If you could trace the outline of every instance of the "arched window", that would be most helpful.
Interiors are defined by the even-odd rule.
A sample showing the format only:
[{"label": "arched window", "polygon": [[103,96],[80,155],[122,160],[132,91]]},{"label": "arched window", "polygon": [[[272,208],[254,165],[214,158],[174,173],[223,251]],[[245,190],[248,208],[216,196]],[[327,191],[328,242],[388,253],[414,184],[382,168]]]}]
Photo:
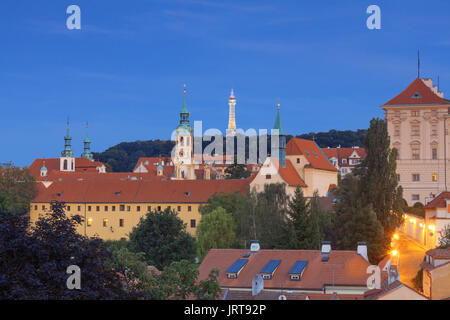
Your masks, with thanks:
[{"label": "arched window", "polygon": [[63,170],[68,170],[68,162],[66,158],[63,163]]}]

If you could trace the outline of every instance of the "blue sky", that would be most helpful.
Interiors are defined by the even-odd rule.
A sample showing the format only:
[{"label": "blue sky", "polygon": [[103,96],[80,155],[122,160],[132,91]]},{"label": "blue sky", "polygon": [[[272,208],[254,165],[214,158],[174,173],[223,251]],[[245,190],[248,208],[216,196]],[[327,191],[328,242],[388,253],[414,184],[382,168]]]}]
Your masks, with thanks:
[{"label": "blue sky", "polygon": [[[320,131],[366,128],[372,117],[384,117],[380,106],[411,83],[417,75],[417,49],[421,50],[422,76],[440,78],[441,88],[450,95],[450,4],[449,0],[411,1],[343,1],[325,0],[320,1],[150,0],[128,1],[84,0],[1,0],[0,5],[0,162],[11,161],[20,166],[29,165],[36,157],[58,157],[63,148],[67,116],[70,116],[74,152],[80,156],[88,119],[93,151],[102,151],[118,142],[169,138],[178,121],[184,83],[188,84],[188,104],[192,120],[203,120],[203,129],[212,128],[225,129],[228,121],[228,96],[233,86],[237,99],[237,126],[243,128],[272,128],[277,104],[281,103],[283,124],[286,132],[292,134]],[[66,30],[66,8],[73,3],[81,7],[82,30]],[[381,7],[382,30],[366,29],[366,8],[373,3]]]}]

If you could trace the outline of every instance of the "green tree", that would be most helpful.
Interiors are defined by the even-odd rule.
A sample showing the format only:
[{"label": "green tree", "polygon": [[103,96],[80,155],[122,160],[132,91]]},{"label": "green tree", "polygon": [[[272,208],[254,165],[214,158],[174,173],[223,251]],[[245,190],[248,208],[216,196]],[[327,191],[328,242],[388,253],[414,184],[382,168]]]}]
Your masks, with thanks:
[{"label": "green tree", "polygon": [[418,292],[423,293],[423,269],[421,269],[417,272],[416,276],[412,279],[413,286]]},{"label": "green tree", "polygon": [[[100,239],[89,239],[76,233],[76,226],[82,221],[80,216],[67,217],[64,211],[64,204],[52,201],[50,214],[39,219],[34,226],[30,226],[28,217],[0,212],[0,299],[78,300],[115,299],[128,299],[136,297],[124,291],[117,273],[106,265],[111,256]],[[66,270],[71,264],[79,267],[81,271],[81,289],[71,290],[66,285],[68,277]]]},{"label": "green tree", "polygon": [[231,214],[226,212],[223,208],[219,207],[210,213],[203,216],[197,231],[197,242],[198,252],[200,260],[204,258],[211,248],[232,248],[235,244],[236,239],[235,228],[235,223]]},{"label": "green tree", "polygon": [[337,192],[339,200],[336,206],[336,222],[337,238],[335,239],[338,249],[345,250],[354,250],[358,242],[367,242],[369,260],[375,264],[386,254],[387,248],[384,242],[384,232],[383,228],[370,204],[365,204],[362,198],[359,197],[358,191],[360,187],[361,181],[356,177],[351,174],[347,174],[343,180],[341,186]]},{"label": "green tree", "polygon": [[178,216],[176,212],[167,208],[165,211],[159,211],[149,212],[146,216],[141,218],[137,226],[135,226],[130,234],[130,248],[135,252],[144,252],[146,261],[150,265],[154,265],[160,270],[169,265],[174,261],[187,260],[193,262],[196,254],[196,244],[194,239],[186,230],[186,226]]},{"label": "green tree", "polygon": [[390,140],[388,134],[386,120],[378,119],[372,119],[366,136],[364,142],[367,152],[367,157],[354,169],[354,174],[359,177],[361,181],[359,193],[361,199],[364,199],[364,204],[370,204],[375,212],[379,221],[383,227],[385,236],[384,242],[387,247],[395,229],[401,225],[403,210],[403,193],[402,188],[398,184],[396,169],[397,149],[390,149]]},{"label": "green tree", "polygon": [[3,204],[6,208],[5,211],[10,213],[25,214],[29,212],[30,201],[37,195],[37,185],[34,178],[29,174],[29,170],[26,168],[20,168],[10,164],[4,164],[2,167],[0,164],[0,195],[3,195],[4,199]]},{"label": "green tree", "polygon": [[296,249],[318,249],[320,245],[320,233],[317,214],[319,204],[314,201],[314,214],[311,214],[310,205],[308,205],[304,197],[302,189],[297,185],[294,196],[289,202],[287,212],[291,222],[295,231],[296,245]]},{"label": "green tree", "polygon": [[242,164],[237,164],[235,163],[226,168],[225,172],[226,176],[226,179],[244,179],[250,177],[251,173],[247,170],[246,166]]},{"label": "green tree", "polygon": [[439,239],[440,245],[439,243],[439,248],[442,249],[450,248],[450,225],[448,225],[444,227],[444,228],[441,232],[441,238]]},{"label": "green tree", "polygon": [[213,300],[218,298],[221,291],[220,286],[217,280],[218,270],[212,270],[208,278],[204,280],[198,281],[198,277],[199,273],[196,265],[184,260],[172,263],[159,274],[152,270],[148,269],[144,253],[135,253],[126,248],[112,247],[113,259],[110,260],[109,267],[119,273],[122,277],[122,281],[125,285],[126,290],[130,293],[147,300],[184,300],[190,298]]}]

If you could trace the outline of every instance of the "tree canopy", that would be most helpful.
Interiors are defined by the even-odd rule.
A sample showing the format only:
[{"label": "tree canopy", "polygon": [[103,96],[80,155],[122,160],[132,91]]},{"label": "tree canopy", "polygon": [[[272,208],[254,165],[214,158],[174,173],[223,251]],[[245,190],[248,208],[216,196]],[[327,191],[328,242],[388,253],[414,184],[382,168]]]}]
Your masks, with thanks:
[{"label": "tree canopy", "polygon": [[193,262],[196,255],[196,245],[195,240],[186,230],[186,226],[178,216],[176,212],[168,208],[163,211],[155,211],[147,213],[146,216],[141,218],[137,226],[135,226],[130,234],[130,248],[135,252],[143,252],[147,263],[156,267],[161,270],[175,261],[187,260]]}]

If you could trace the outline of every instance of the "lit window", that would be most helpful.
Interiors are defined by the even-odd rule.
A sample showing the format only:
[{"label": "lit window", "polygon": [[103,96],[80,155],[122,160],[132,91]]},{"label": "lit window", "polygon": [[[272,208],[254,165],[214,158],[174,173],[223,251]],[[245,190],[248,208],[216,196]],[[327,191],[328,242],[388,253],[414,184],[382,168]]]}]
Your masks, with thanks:
[{"label": "lit window", "polygon": [[438,177],[437,174],[433,174],[432,176],[432,180],[433,182],[437,182]]},{"label": "lit window", "polygon": [[108,225],[108,219],[103,219],[103,227],[107,227]]},{"label": "lit window", "polygon": [[91,218],[90,217],[87,221],[87,225],[88,227],[92,226],[92,223],[93,219]]}]

